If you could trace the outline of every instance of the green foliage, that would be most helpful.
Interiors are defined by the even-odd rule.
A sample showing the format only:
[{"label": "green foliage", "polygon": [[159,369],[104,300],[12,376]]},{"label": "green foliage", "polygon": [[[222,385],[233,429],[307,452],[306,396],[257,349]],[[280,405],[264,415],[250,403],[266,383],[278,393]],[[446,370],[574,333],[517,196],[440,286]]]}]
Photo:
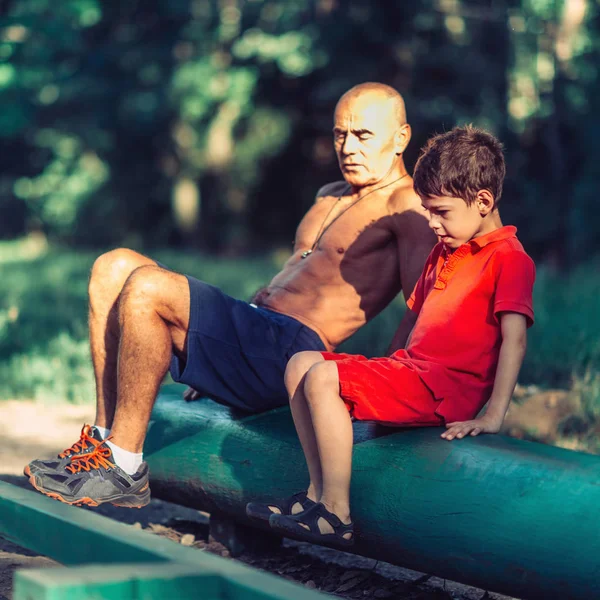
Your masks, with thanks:
[{"label": "green foliage", "polygon": [[[574,390],[580,394],[581,402],[583,408],[586,421],[593,423],[600,427],[600,372],[589,369],[581,376],[574,379]],[[600,448],[600,440],[596,438],[596,443]]]},{"label": "green foliage", "polygon": [[95,396],[94,380],[89,357],[89,345],[87,340],[76,339],[64,331],[49,340],[47,344],[35,344],[29,351],[13,355],[0,366],[0,396],[11,398],[31,398],[45,402],[69,402],[73,403],[90,402]]},{"label": "green foliage", "polygon": [[47,253],[27,243],[7,243],[0,245],[0,262],[3,274],[3,285],[0,291],[0,397],[9,398],[18,397],[78,401],[92,397],[94,386],[89,361],[86,320],[87,304],[87,274],[92,263],[92,257],[55,251]]},{"label": "green foliage", "polygon": [[428,135],[466,121],[490,128],[505,141],[509,169],[503,206],[503,218],[520,226],[520,236],[534,256],[568,266],[599,250],[595,232],[600,224],[596,203],[599,119],[598,67],[600,24],[598,3],[522,0],[491,4],[454,0],[374,4],[369,0],[354,0],[348,4],[317,0],[295,2],[191,0],[107,3],[96,0],[67,0],[57,5],[49,0],[18,0],[8,3],[0,27],[0,144],[5,165],[0,175],[0,238],[40,230],[56,240],[82,246],[140,243],[148,247],[183,243],[214,252],[271,249],[288,243],[295,227],[320,185],[339,176],[330,136],[332,110],[339,95],[357,82],[376,79],[395,85],[405,96],[414,137],[405,155],[410,166]]},{"label": "green foliage", "polygon": [[29,214],[57,235],[67,235],[75,226],[82,206],[108,179],[108,167],[92,152],[84,152],[78,139],[51,129],[44,129],[36,133],[35,140],[38,148],[48,149],[52,153],[52,157],[44,169],[39,175],[29,178],[25,177],[17,179],[13,186],[14,195],[25,201],[29,209]]},{"label": "green foliage", "polygon": [[579,378],[590,372],[597,372],[600,364],[600,322],[597,317],[597,305],[600,292],[600,280],[597,260],[588,262],[573,271],[566,277],[547,267],[538,269],[534,295],[534,303],[536,315],[536,323],[529,332],[527,356],[523,374],[528,381],[551,385],[568,383],[570,375]]},{"label": "green foliage", "polygon": [[[177,184],[181,176],[211,189],[200,200],[200,211],[205,220],[221,211],[221,236],[206,236],[205,247],[232,239],[239,227],[234,216],[245,209],[248,194],[257,183],[262,162],[280,151],[289,137],[295,117],[262,91],[282,78],[307,77],[324,60],[317,48],[317,29],[305,23],[306,9],[301,3],[281,7],[270,3],[164,2],[111,4],[90,0],[62,2],[59,11],[51,0],[19,0],[11,5],[0,32],[0,81],[0,142],[16,156],[0,177],[0,188],[25,205],[24,219],[0,227],[0,235],[21,234],[30,227],[71,243],[98,244],[121,241],[132,235],[163,242],[172,237],[177,225]],[[205,229],[214,230],[215,224],[206,222]],[[200,228],[193,223],[185,230]]]}]

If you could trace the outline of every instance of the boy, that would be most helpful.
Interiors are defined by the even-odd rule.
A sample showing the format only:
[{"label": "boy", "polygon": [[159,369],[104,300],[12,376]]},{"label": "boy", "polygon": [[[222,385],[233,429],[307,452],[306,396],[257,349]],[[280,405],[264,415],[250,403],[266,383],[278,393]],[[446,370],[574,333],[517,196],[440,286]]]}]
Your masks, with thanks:
[{"label": "boy", "polygon": [[[331,353],[303,352],[293,356],[284,374],[294,421],[307,462],[310,478],[308,490],[282,502],[268,505],[248,504],[247,513],[254,518],[268,518],[272,528],[300,539],[344,547],[354,543],[349,504],[352,446],[351,417],[399,426],[446,426],[441,437],[447,440],[482,433],[497,433],[502,425],[525,353],[527,328],[533,324],[532,292],[536,268],[515,236],[516,228],[502,225],[497,206],[501,195],[505,169],[501,144],[490,134],[467,125],[434,137],[427,143],[415,167],[414,186],[439,241],[431,253],[407,305],[415,322],[405,348],[382,359]],[[486,402],[488,407],[482,416],[476,417]]]}]

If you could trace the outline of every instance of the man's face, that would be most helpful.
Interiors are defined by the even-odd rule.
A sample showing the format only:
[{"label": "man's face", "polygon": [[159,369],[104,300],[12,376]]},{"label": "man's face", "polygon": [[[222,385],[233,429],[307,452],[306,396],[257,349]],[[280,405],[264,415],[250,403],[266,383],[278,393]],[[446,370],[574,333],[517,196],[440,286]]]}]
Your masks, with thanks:
[{"label": "man's face", "polygon": [[334,145],[341,171],[346,181],[354,187],[364,187],[381,181],[393,166],[398,149],[395,139],[399,126],[391,101],[373,94],[351,99],[342,99],[336,108],[333,128]]},{"label": "man's face", "polygon": [[441,196],[422,199],[422,205],[428,214],[430,228],[447,247],[453,250],[482,234],[483,228],[483,217],[480,206],[477,201],[469,205],[462,199],[448,196]]}]

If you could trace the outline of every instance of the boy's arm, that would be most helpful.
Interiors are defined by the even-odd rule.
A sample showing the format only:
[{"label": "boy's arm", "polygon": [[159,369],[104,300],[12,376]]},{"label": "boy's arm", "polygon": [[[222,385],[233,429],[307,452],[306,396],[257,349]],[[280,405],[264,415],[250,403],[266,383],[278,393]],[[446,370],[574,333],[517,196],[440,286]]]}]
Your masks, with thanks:
[{"label": "boy's arm", "polygon": [[496,433],[500,430],[514,390],[526,350],[526,333],[527,323],[525,315],[512,312],[506,312],[499,314],[502,338],[497,368],[492,393],[485,412],[483,416],[469,421],[448,423],[446,431],[440,437],[450,440],[470,435],[474,436],[480,433]]}]

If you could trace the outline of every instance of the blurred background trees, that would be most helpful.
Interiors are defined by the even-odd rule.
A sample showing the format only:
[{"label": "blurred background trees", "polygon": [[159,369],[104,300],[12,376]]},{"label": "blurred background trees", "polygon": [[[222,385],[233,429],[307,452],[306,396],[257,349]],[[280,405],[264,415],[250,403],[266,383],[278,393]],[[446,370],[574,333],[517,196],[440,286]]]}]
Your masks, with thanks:
[{"label": "blurred background trees", "polygon": [[7,239],[34,232],[75,247],[127,245],[142,249],[163,246],[193,247],[215,253],[237,254],[289,246],[296,225],[322,183],[339,177],[330,135],[333,108],[338,97],[352,85],[369,79],[389,83],[404,93],[414,136],[406,156],[412,168],[420,147],[429,135],[468,121],[491,129],[504,141],[509,169],[503,206],[503,219],[517,224],[524,242],[535,258],[564,268],[598,251],[600,212],[595,210],[600,144],[598,63],[600,32],[599,5],[591,0],[427,0],[420,2],[373,2],[369,0],[124,0],[115,3],[98,0],[2,0],[0,32],[0,237]]},{"label": "blurred background trees", "polygon": [[[535,296],[536,325],[531,331],[521,382],[576,388],[591,422],[600,429],[600,321],[597,317],[600,288],[600,212],[596,208],[600,154],[600,5],[594,0],[422,0],[418,3],[365,0],[0,0],[0,337],[0,398],[45,398],[90,401],[95,393],[87,340],[87,274],[97,254],[119,244],[143,251],[179,270],[210,282],[236,297],[247,298],[272,277],[291,250],[294,229],[322,184],[340,178],[331,138],[333,109],[339,96],[353,85],[368,80],[389,83],[404,94],[414,135],[405,157],[410,170],[429,135],[469,122],[493,130],[505,144],[509,172],[501,205],[504,222],[517,224],[520,237],[539,265]],[[340,349],[377,356],[384,353],[404,307],[400,298]]]}]

